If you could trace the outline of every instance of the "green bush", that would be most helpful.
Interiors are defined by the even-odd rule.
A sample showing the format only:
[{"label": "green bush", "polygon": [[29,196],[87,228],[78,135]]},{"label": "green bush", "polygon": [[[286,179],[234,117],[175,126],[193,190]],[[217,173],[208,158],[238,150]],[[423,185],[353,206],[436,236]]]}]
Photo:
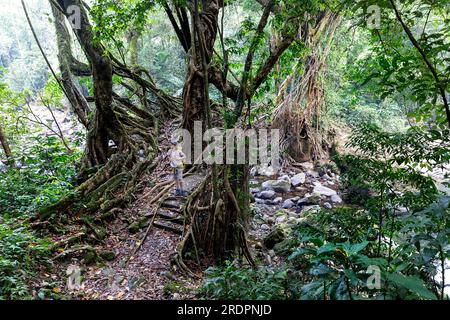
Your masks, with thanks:
[{"label": "green bush", "polygon": [[19,160],[21,166],[17,169],[9,169],[0,173],[0,299],[32,299],[29,286],[37,272],[49,263],[48,259],[50,242],[41,238],[28,229],[24,221],[40,207],[57,201],[73,189],[75,170],[74,162],[80,157],[78,153],[68,153],[59,140],[54,137],[41,137],[36,139],[28,151],[24,152]]},{"label": "green bush", "polygon": [[[437,299],[435,294],[431,289],[430,278],[423,279],[421,272],[414,266],[414,259],[410,259],[406,254],[401,255],[401,250],[391,252],[389,258],[389,246],[383,246],[383,250],[379,255],[377,241],[373,240],[375,231],[374,222],[367,211],[353,210],[353,215],[357,218],[352,230],[351,209],[346,209],[348,216],[340,209],[336,211],[323,211],[318,214],[309,216],[308,222],[298,226],[294,231],[289,243],[284,252],[291,264],[291,269],[304,271],[299,293],[300,299],[331,299],[336,300],[359,299]],[[379,271],[380,287],[376,288],[369,288],[368,281],[375,267]]]},{"label": "green bush", "polygon": [[223,267],[209,268],[206,272],[206,279],[201,289],[200,294],[209,299],[230,300],[241,300],[245,299],[254,300],[271,300],[286,299],[289,297],[288,290],[287,271],[282,269],[279,270],[267,268],[252,269],[248,267],[241,267],[235,262],[227,261]]},{"label": "green bush", "polygon": [[20,159],[21,165],[20,169],[11,169],[4,172],[0,172],[0,215],[6,216],[20,216],[35,212],[37,208],[53,203],[57,201],[68,192],[73,189],[74,179],[76,173],[75,162],[81,155],[77,152],[69,154],[56,137],[38,137],[29,150],[23,153]]},{"label": "green bush", "polygon": [[39,269],[38,267],[46,265],[48,262],[49,248],[50,242],[46,240],[40,239],[31,234],[24,226],[17,227],[18,221],[0,222],[0,299],[26,299],[31,298],[28,286],[30,279]]}]

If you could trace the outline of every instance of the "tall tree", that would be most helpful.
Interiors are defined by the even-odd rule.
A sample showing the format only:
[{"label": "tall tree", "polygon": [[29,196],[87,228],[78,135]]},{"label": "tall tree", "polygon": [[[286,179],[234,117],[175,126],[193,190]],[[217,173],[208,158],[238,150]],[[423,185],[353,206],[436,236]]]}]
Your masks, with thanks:
[{"label": "tall tree", "polygon": [[71,18],[72,13],[69,9],[75,7],[79,9],[79,27],[73,28],[91,66],[94,88],[94,96],[96,108],[94,115],[94,119],[93,126],[89,129],[87,145],[87,158],[91,166],[102,165],[106,163],[108,158],[109,143],[111,139],[119,148],[124,142],[124,136],[117,118],[113,110],[113,80],[112,82],[113,70],[112,63],[101,44],[95,41],[92,31],[92,27],[83,3],[79,0],[58,0],[59,9],[69,18]]},{"label": "tall tree", "polygon": [[[40,209],[40,219],[47,219],[58,214],[72,212],[77,203],[81,201],[90,203],[82,209],[80,213],[106,213],[129,202],[138,188],[142,185],[140,179],[144,173],[154,167],[153,161],[159,150],[155,137],[160,127],[159,123],[167,116],[177,112],[179,101],[157,88],[149,73],[140,67],[129,68],[125,63],[116,59],[112,53],[107,51],[92,26],[84,3],[79,0],[49,0],[54,7],[55,24],[58,37],[59,58],[63,74],[62,85],[64,90],[70,101],[76,106],[80,106],[77,97],[75,79],[71,75],[91,75],[94,89],[94,97],[88,99],[94,101],[95,105],[92,112],[87,110],[88,132],[84,165],[79,175],[80,184],[73,193],[52,206]],[[78,8],[80,13],[78,25],[72,25],[76,37],[89,63],[89,72],[73,61],[69,43],[71,39],[61,20],[61,13],[70,21],[73,8]],[[121,79],[120,84],[126,91],[131,86],[123,79],[127,79],[143,89],[140,93],[142,105],[136,105],[135,102],[115,92],[113,86],[113,74]],[[139,159],[144,153],[144,161]],[[74,95],[70,95],[72,88]]]},{"label": "tall tree", "polygon": [[[383,98],[395,95],[400,96],[412,105],[418,106],[409,115],[417,124],[429,126],[431,121],[432,128],[440,131],[449,129],[450,123],[449,86],[448,76],[450,69],[448,65],[448,50],[449,20],[448,1],[444,0],[427,1],[409,0],[402,1],[400,6],[398,1],[368,1],[364,0],[354,1],[342,1],[342,5],[346,7],[355,25],[369,31],[371,35],[371,54],[362,66],[362,75],[366,70],[369,75],[363,82],[364,86],[368,87],[372,84],[376,85],[379,95]],[[374,26],[368,26],[368,21],[372,21],[374,13],[369,8],[379,8],[379,24]]]},{"label": "tall tree", "polygon": [[432,62],[430,58],[422,46],[416,38],[410,28],[405,21],[403,17],[394,0],[389,0],[395,13],[396,18],[401,25],[403,30],[412,44],[418,52],[423,60],[424,63],[428,69],[432,76],[435,82],[436,87],[442,100],[448,125],[450,130],[450,108],[449,101],[447,97],[447,88],[448,86],[441,77],[437,68]]},{"label": "tall tree", "polygon": [[88,102],[77,85],[75,76],[91,76],[91,70],[90,66],[78,61],[73,57],[71,43],[68,39],[70,39],[70,34],[66,24],[66,19],[59,9],[52,5],[52,10],[58,46],[58,58],[61,75],[61,82],[64,88],[65,93],[80,123],[82,123],[85,128],[89,129],[89,122],[88,117],[90,110]]}]

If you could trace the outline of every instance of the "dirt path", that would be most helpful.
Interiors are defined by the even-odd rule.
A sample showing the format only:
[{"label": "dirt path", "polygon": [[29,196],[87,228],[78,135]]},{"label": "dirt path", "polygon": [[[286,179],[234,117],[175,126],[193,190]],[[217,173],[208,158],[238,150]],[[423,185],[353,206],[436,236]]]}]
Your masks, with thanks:
[{"label": "dirt path", "polygon": [[[185,199],[171,196],[174,192],[173,187],[161,202],[161,206],[150,230],[136,254],[132,254],[139,245],[152,221],[155,205],[152,201],[167,187],[155,188],[155,184],[162,184],[170,182],[172,178],[164,152],[158,162],[158,166],[151,175],[146,178],[149,184],[136,199],[134,203],[117,217],[113,222],[107,224],[108,237],[99,245],[95,246],[97,253],[112,252],[114,256],[113,260],[109,262],[105,261],[84,267],[84,289],[69,293],[70,298],[88,299],[131,300],[186,299],[193,299],[199,283],[180,275],[172,265],[172,259],[176,253],[176,248],[182,236],[184,223],[180,211]],[[303,186],[281,195],[280,201],[276,203],[274,199],[254,204],[257,213],[252,222],[252,227],[250,233],[250,240],[253,253],[258,257],[271,259],[265,250],[260,251],[255,247],[261,247],[261,241],[274,227],[299,220],[299,214],[295,208],[280,211],[284,200],[294,199],[295,195],[299,199],[314,188],[320,180],[324,184],[331,184],[334,179],[319,178],[315,171],[307,172],[306,181]],[[201,183],[203,176],[196,174],[185,178],[185,188],[190,192]],[[81,264],[86,261],[81,258],[73,260],[71,264]],[[324,203],[326,196],[321,200],[317,199],[317,204]],[[258,181],[258,185],[270,178],[263,178]],[[283,215],[276,216],[276,212],[282,212]],[[297,172],[290,172],[291,177]],[[67,269],[68,263],[62,265]],[[131,226],[135,226],[135,230],[131,230]],[[61,273],[65,272],[62,267]]]}]

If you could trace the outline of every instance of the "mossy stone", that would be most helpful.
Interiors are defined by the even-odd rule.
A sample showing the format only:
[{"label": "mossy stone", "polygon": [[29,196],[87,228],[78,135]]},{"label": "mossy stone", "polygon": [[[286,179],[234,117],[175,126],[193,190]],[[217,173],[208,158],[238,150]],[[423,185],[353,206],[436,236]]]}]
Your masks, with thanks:
[{"label": "mossy stone", "polygon": [[137,221],[130,224],[128,228],[129,232],[133,234],[138,232],[140,229],[140,225],[139,221]]},{"label": "mossy stone", "polygon": [[264,239],[264,245],[269,249],[273,249],[276,244],[281,242],[286,238],[285,233],[282,228],[277,227],[267,235]]},{"label": "mossy stone", "polygon": [[115,259],[116,257],[116,256],[115,252],[111,251],[107,250],[109,251],[104,251],[99,254],[101,258],[107,261],[111,261]]},{"label": "mossy stone", "polygon": [[95,250],[91,250],[87,251],[84,257],[84,261],[87,265],[95,263],[97,259],[97,252],[96,254]]},{"label": "mossy stone", "polygon": [[140,229],[145,228],[149,225],[150,221],[150,218],[146,217],[144,217],[140,219],[139,223],[139,227]]}]

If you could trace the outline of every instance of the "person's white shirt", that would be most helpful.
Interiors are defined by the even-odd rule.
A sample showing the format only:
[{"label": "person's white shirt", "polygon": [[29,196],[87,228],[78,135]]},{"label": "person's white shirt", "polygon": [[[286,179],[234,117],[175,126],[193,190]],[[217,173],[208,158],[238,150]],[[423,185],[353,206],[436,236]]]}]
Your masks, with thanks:
[{"label": "person's white shirt", "polygon": [[171,149],[170,154],[170,164],[172,168],[183,168],[184,166],[184,161],[186,157],[182,150],[181,146],[177,145],[177,146]]}]

